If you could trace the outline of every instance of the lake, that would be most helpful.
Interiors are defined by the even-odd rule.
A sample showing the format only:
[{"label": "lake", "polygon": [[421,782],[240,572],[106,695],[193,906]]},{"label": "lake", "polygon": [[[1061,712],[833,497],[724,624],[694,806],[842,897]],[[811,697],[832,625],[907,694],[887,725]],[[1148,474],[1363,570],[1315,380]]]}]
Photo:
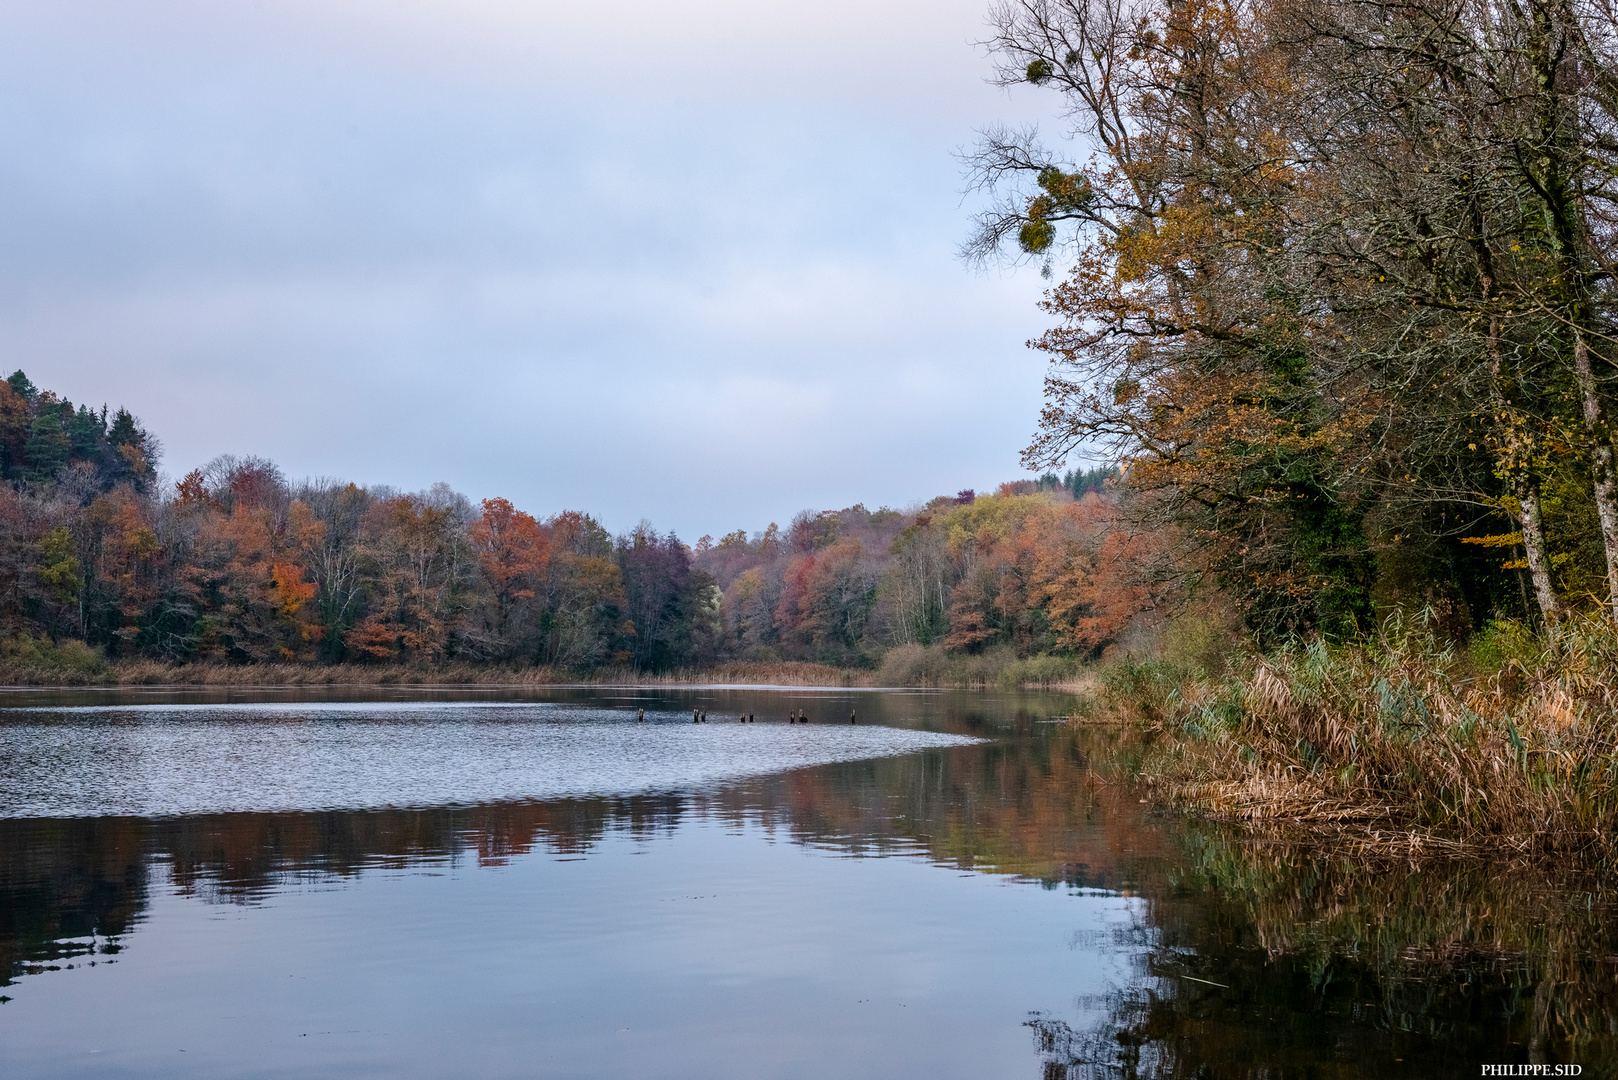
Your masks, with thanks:
[{"label": "lake", "polygon": [[1263,840],[1147,804],[1125,780],[1138,735],[1065,722],[1078,703],[1064,694],[725,688],[540,690],[9,692],[0,702],[0,1075],[7,1077],[994,1077],[1479,1076],[1481,1064],[1578,1062],[1585,1077],[1618,1073],[1618,925],[1602,872],[1357,858]]}]

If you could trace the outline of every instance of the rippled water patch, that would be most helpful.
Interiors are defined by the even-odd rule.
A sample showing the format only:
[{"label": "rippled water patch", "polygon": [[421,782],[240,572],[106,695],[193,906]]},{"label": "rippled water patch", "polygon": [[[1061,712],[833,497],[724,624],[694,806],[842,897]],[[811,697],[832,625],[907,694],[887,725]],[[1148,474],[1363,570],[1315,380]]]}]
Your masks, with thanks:
[{"label": "rippled water patch", "polygon": [[204,813],[421,806],[697,789],[752,776],[978,741],[969,737],[870,725],[738,723],[734,716],[693,725],[689,713],[648,712],[646,724],[622,710],[539,704],[257,704],[222,706],[134,706],[8,711],[0,715],[0,817],[167,816]]}]

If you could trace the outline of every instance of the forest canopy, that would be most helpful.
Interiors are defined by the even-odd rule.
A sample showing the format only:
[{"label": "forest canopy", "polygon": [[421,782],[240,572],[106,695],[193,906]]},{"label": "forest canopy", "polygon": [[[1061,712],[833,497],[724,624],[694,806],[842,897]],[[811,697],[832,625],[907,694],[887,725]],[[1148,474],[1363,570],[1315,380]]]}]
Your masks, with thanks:
[{"label": "forest canopy", "polygon": [[1460,637],[1489,618],[1527,616],[1553,625],[1574,607],[1618,612],[1618,474],[1613,443],[1618,174],[1618,26],[1610,0],[1421,0],[998,0],[991,12],[997,81],[1055,94],[1080,160],[1064,160],[1032,130],[990,129],[966,162],[976,183],[1000,196],[964,249],[971,260],[1037,260],[1055,280],[1044,305],[1053,325],[1034,345],[1052,358],[1041,427],[1024,460],[1039,467],[1087,447],[1123,462],[1122,511],[1136,526],[1163,531],[1183,580],[1234,600],[1261,642],[1298,634],[1352,635],[1405,606],[1424,606]]}]

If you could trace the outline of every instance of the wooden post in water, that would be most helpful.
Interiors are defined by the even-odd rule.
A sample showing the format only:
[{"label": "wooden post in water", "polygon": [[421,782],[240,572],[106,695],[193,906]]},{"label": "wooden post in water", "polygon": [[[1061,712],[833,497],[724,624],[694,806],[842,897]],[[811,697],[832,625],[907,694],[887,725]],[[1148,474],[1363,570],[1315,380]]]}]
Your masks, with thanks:
[{"label": "wooden post in water", "polygon": [[851,709],[850,720],[850,724],[857,724],[857,711]]},{"label": "wooden post in water", "polygon": [[645,712],[644,708],[640,708],[638,716],[638,722],[645,723]]}]

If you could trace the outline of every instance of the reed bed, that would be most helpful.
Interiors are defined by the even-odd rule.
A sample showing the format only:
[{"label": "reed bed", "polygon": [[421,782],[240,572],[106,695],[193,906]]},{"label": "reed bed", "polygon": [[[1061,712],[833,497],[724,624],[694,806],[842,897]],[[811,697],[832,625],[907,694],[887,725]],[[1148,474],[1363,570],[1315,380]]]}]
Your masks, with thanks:
[{"label": "reed bed", "polygon": [[693,684],[798,686],[807,687],[862,687],[875,685],[872,672],[809,662],[779,661],[735,661],[705,668],[685,669],[654,675],[624,671],[594,673],[584,680],[591,683],[614,683],[627,682],[639,685],[688,685]]},{"label": "reed bed", "polygon": [[20,633],[0,639],[0,685],[41,686],[194,685],[203,686],[470,685],[494,686],[619,685],[669,686],[699,684],[766,685],[817,687],[925,686],[1012,690],[1020,688],[1086,689],[1092,676],[1077,658],[1047,655],[1020,658],[1009,648],[971,654],[946,652],[941,646],[902,646],[887,653],[879,670],[798,661],[737,660],[655,674],[614,667],[582,671],[555,667],[476,662],[393,664],[244,663],[200,662],[174,664],[142,659],[108,660],[100,650],[73,639],[54,642]]},{"label": "reed bed", "polygon": [[1082,661],[1076,657],[1046,654],[1019,658],[1011,647],[991,648],[979,653],[954,652],[937,645],[906,644],[895,647],[884,654],[876,677],[877,685],[901,687],[941,687],[1013,690],[1021,688],[1056,689],[1073,689],[1081,685],[1086,677]]},{"label": "reed bed", "polygon": [[1155,751],[1144,760],[1143,778],[1198,812],[1250,822],[1353,832],[1376,843],[1448,853],[1467,851],[1532,855],[1611,850],[1618,818],[1618,633],[1601,617],[1577,617],[1539,638],[1512,624],[1496,624],[1465,653],[1437,639],[1429,618],[1392,619],[1375,639],[1351,645],[1296,644],[1269,655],[1240,657],[1218,678],[1159,661],[1117,663],[1105,675],[1104,701],[1142,722],[1154,737]]},{"label": "reed bed", "polygon": [[870,685],[870,673],[811,663],[791,662],[735,662],[710,667],[653,674],[625,669],[602,669],[585,673],[545,666],[518,666],[454,662],[439,665],[349,664],[324,665],[283,663],[243,664],[207,663],[169,664],[143,660],[109,662],[95,650],[74,641],[56,645],[14,641],[0,659],[0,684],[14,686],[405,686],[447,685],[532,687],[574,685],[672,686],[698,684],[735,684],[836,687]]}]

